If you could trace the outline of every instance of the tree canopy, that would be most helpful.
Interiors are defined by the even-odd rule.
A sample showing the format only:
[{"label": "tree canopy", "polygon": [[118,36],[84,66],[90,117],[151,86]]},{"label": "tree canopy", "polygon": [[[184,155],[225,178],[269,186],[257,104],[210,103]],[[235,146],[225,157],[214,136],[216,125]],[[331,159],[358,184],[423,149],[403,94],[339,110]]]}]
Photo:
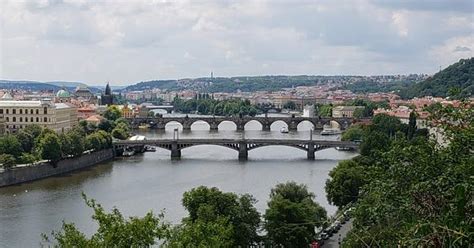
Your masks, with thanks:
[{"label": "tree canopy", "polygon": [[264,216],[265,221],[264,225],[267,232],[268,242],[273,245],[287,247],[307,247],[315,238],[315,227],[321,227],[327,218],[326,211],[319,204],[314,201],[314,194],[308,191],[307,186],[293,182],[289,182],[282,184],[277,184],[271,191],[267,209]]}]

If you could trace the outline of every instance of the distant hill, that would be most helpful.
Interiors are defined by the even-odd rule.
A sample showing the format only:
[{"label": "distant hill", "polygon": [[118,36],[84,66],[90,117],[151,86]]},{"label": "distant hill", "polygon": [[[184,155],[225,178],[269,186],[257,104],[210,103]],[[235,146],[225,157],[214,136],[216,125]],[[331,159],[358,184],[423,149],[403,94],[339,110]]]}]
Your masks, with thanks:
[{"label": "distant hill", "polygon": [[3,89],[18,89],[36,91],[47,90],[51,90],[56,91],[60,89],[62,88],[56,85],[41,82],[33,81],[18,81],[4,80],[0,80],[0,88]]},{"label": "distant hill", "polygon": [[57,91],[64,87],[69,91],[73,92],[79,86],[85,86],[89,88],[93,93],[101,92],[101,90],[96,87],[90,87],[83,83],[77,82],[56,81],[50,82],[28,81],[4,80],[0,80],[0,89],[19,89],[33,91],[46,91],[48,90]]},{"label": "distant hill", "polygon": [[474,95],[474,58],[470,58],[468,59],[462,59],[458,62],[449,66],[443,70],[435,74],[431,77],[418,83],[414,84],[400,92],[400,96],[404,98],[409,98],[426,96],[445,97],[450,96],[450,91],[454,90],[459,92],[462,97],[470,97]]},{"label": "distant hill", "polygon": [[310,86],[328,83],[341,83],[353,80],[359,80],[365,77],[360,76],[311,76],[303,75],[293,76],[275,75],[273,76],[249,76],[204,78],[169,80],[158,80],[142,82],[126,87],[123,91],[134,91],[151,89],[155,88],[171,90],[181,90],[186,89],[203,91],[208,92],[229,92],[244,91],[248,92],[257,91],[273,91],[280,90],[284,88],[288,88],[300,86]]}]

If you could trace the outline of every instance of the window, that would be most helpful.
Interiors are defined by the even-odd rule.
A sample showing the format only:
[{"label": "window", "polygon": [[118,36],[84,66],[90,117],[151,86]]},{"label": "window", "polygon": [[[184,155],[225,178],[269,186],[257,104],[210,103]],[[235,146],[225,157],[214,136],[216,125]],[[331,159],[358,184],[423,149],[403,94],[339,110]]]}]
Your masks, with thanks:
[{"label": "window", "polygon": [[19,122],[23,122],[23,118],[21,116],[19,119]]},{"label": "window", "polygon": [[32,116],[30,119],[30,122],[34,122],[34,120]]},{"label": "window", "polygon": [[33,114],[33,109],[30,109],[30,114]]},{"label": "window", "polygon": [[39,114],[39,109],[36,109],[36,114]]},{"label": "window", "polygon": [[26,116],[25,118],[25,122],[28,122],[28,118]]},{"label": "window", "polygon": [[44,114],[47,114],[47,107],[44,107]]},{"label": "window", "polygon": [[6,117],[6,121],[9,122],[9,117]]},{"label": "window", "polygon": [[22,109],[19,109],[19,114],[23,114],[23,113]]},{"label": "window", "polygon": [[16,117],[13,117],[13,120],[11,121],[16,122]]},{"label": "window", "polygon": [[39,117],[36,117],[36,122],[39,122]]},{"label": "window", "polygon": [[12,109],[12,114],[16,114],[16,109]]},{"label": "window", "polygon": [[3,109],[0,109],[0,114],[3,114]]},{"label": "window", "polygon": [[47,122],[47,117],[44,117],[44,118],[43,122]]},{"label": "window", "polygon": [[6,114],[9,114],[9,109],[6,109]]}]

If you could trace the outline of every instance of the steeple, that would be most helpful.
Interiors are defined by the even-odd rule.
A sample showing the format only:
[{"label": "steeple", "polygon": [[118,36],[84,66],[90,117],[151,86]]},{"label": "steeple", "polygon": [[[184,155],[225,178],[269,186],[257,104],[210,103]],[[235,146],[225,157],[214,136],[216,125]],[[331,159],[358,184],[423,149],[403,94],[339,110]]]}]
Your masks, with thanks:
[{"label": "steeple", "polygon": [[108,82],[107,83],[105,90],[105,95],[111,95],[111,89]]}]

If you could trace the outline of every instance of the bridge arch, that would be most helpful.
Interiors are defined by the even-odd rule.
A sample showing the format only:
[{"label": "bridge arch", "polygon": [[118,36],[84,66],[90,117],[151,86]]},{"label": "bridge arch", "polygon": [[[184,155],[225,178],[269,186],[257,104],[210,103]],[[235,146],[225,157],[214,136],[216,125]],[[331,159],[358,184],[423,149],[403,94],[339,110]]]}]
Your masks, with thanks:
[{"label": "bridge arch", "polygon": [[234,121],[228,120],[223,120],[218,123],[218,129],[221,130],[237,130],[237,125]]},{"label": "bridge arch", "polygon": [[307,120],[302,120],[304,121],[299,122],[297,126],[297,130],[300,131],[308,131],[312,129],[314,130],[315,129],[315,125],[311,121]]},{"label": "bridge arch", "polygon": [[246,130],[255,130],[259,131],[263,129],[263,125],[260,121],[256,120],[250,120],[245,123],[244,128]]},{"label": "bridge arch", "polygon": [[287,124],[284,120],[277,120],[273,121],[270,125],[270,130],[274,131],[278,131],[283,127],[289,128],[288,122]]},{"label": "bridge arch", "polygon": [[211,126],[212,125],[208,122],[204,120],[198,120],[200,119],[193,121],[190,125],[190,129],[193,130],[210,130]]},{"label": "bridge arch", "polygon": [[167,122],[165,122],[164,125],[165,130],[169,130],[173,131],[176,128],[178,128],[179,131],[182,131],[183,129],[183,124],[180,122],[173,120]]},{"label": "bridge arch", "polygon": [[342,131],[342,126],[338,121],[334,120],[327,120],[324,124],[323,123],[324,127],[335,128],[341,129]]}]

